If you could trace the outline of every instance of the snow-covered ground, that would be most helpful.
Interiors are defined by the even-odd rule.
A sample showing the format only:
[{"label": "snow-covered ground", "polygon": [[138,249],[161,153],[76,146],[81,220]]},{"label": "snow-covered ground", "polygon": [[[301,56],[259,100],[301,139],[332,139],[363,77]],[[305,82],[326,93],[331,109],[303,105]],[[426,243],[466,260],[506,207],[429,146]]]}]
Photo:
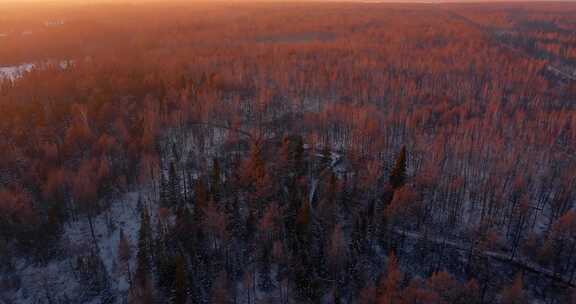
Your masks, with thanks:
[{"label": "snow-covered ground", "polygon": [[569,80],[576,81],[576,72],[574,72],[571,74],[570,72],[566,72],[562,70],[551,65],[548,65],[546,66],[547,70],[548,70],[561,77]]},{"label": "snow-covered ground", "polygon": [[[117,272],[117,267],[116,263],[118,256],[118,247],[120,235],[120,229],[122,229],[130,244],[135,245],[138,235],[140,216],[137,206],[139,192],[129,192],[121,199],[114,202],[109,209],[95,218],[94,223],[95,233],[98,243],[98,252],[109,274]],[[80,246],[84,248],[89,248],[94,247],[90,244],[93,240],[87,220],[83,219],[72,224],[66,229],[64,241],[69,243],[72,248]],[[116,282],[119,290],[128,290],[128,284],[124,277],[121,281]]]},{"label": "snow-covered ground", "polygon": [[17,65],[13,66],[10,66],[0,67],[0,80],[4,79],[15,80],[21,77],[26,73],[29,72],[34,69],[35,65],[36,64],[30,63],[26,63],[24,64]]},{"label": "snow-covered ground", "polygon": [[50,64],[54,65],[56,64],[63,70],[68,68],[75,62],[70,60],[62,60],[58,61],[47,61],[41,64],[37,63],[24,63],[19,65],[7,66],[0,66],[0,80],[9,80],[13,81],[18,79],[22,77],[27,73],[37,68],[40,68],[46,64]]},{"label": "snow-covered ground", "polygon": [[[46,265],[35,265],[24,259],[18,259],[16,263],[17,273],[21,279],[21,288],[11,294],[0,297],[0,302],[29,304],[27,303],[62,303],[66,301],[70,303],[90,303],[91,299],[98,302],[102,299],[93,299],[87,294],[86,287],[80,283],[77,271],[77,259],[88,255],[94,250],[93,240],[87,218],[83,217],[66,225],[60,245],[66,251],[62,259],[54,259]],[[120,268],[118,264],[118,247],[120,235],[120,229],[122,229],[131,246],[132,256],[130,263],[130,268],[133,272],[135,268],[136,245],[140,223],[140,215],[137,205],[141,192],[129,192],[112,203],[110,209],[95,217],[94,221],[95,233],[98,245],[98,254],[105,268],[109,282],[109,292],[115,296],[126,294],[129,288],[128,277]],[[46,299],[46,302],[38,302],[38,299]],[[116,301],[122,301],[121,297],[117,297]]]}]

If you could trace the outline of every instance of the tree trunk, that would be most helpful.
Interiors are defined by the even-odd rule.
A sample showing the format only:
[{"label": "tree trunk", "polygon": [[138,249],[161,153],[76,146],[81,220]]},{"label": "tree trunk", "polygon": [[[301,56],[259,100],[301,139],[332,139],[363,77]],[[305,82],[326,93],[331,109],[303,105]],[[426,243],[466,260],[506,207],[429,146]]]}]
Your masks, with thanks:
[{"label": "tree trunk", "polygon": [[93,221],[92,214],[91,210],[89,210],[87,215],[88,219],[89,225],[90,230],[94,245],[95,251],[97,253],[99,252],[99,248],[97,239],[95,233]]}]

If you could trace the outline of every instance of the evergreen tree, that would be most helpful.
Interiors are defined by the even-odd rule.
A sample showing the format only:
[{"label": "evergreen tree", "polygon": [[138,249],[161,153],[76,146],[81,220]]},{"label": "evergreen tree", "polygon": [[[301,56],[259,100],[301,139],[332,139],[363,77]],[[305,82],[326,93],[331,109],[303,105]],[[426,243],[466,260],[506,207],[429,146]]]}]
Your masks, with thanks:
[{"label": "evergreen tree", "polygon": [[183,256],[179,256],[176,258],[176,262],[174,278],[174,299],[173,304],[185,304],[187,301],[187,293],[186,289],[187,283],[187,272],[185,262]]},{"label": "evergreen tree", "polygon": [[168,189],[168,200],[169,206],[179,206],[181,202],[181,197],[182,195],[181,190],[180,177],[177,170],[175,163],[171,163],[169,170]]},{"label": "evergreen tree", "polygon": [[141,213],[141,218],[139,234],[138,247],[137,260],[136,279],[136,283],[140,286],[145,286],[147,282],[147,278],[150,271],[150,255],[151,235],[150,220],[148,211],[145,207]]},{"label": "evergreen tree", "polygon": [[210,192],[212,200],[217,203],[219,202],[220,192],[220,179],[221,175],[219,161],[215,158],[213,162],[213,166],[212,170],[211,179]]},{"label": "evergreen tree", "polygon": [[286,136],[283,140],[280,155],[285,167],[286,167],[288,173],[294,174],[298,175],[302,173],[303,161],[303,155],[304,151],[303,146],[303,140],[301,136]]},{"label": "evergreen tree", "polygon": [[271,266],[272,242],[266,242],[261,249],[259,270],[260,276],[258,281],[259,285],[258,286],[261,290],[265,291],[269,291],[275,288],[274,282],[272,281],[271,272]]},{"label": "evergreen tree", "polygon": [[257,231],[257,222],[256,215],[250,210],[248,216],[246,220],[246,227],[243,232],[244,232],[244,235],[245,241],[249,241],[253,239]]},{"label": "evergreen tree", "polygon": [[235,238],[240,239],[244,234],[245,227],[243,224],[240,212],[238,205],[238,199],[236,196],[233,200],[229,200],[226,205],[227,227],[228,234]]},{"label": "evergreen tree", "polygon": [[401,188],[405,184],[406,176],[406,148],[403,146],[396,161],[395,165],[390,174],[390,184],[394,190]]},{"label": "evergreen tree", "polygon": [[321,154],[322,156],[320,164],[320,170],[322,170],[329,167],[332,161],[332,154],[329,146],[327,145],[324,147],[323,148]]},{"label": "evergreen tree", "polygon": [[164,173],[160,172],[160,183],[159,192],[160,206],[168,208],[170,205],[171,201],[170,200],[169,188],[168,181]]},{"label": "evergreen tree", "polygon": [[152,255],[154,262],[155,266],[156,282],[159,290],[171,290],[174,281],[173,277],[175,265],[175,261],[170,253],[170,248],[168,246],[163,226],[159,219],[157,222],[156,236],[154,242],[154,254]]},{"label": "evergreen tree", "polygon": [[303,200],[302,204],[297,216],[296,221],[296,228],[298,233],[298,237],[299,245],[304,246],[307,241],[309,240],[311,216],[310,204],[307,200]]},{"label": "evergreen tree", "polygon": [[262,155],[262,146],[258,143],[254,143],[251,148],[249,161],[247,170],[249,170],[248,174],[249,180],[249,185],[258,189],[263,182],[266,176],[266,169],[264,161]]},{"label": "evergreen tree", "polygon": [[194,189],[194,203],[193,207],[194,213],[193,215],[195,224],[199,224],[202,219],[205,210],[208,205],[208,195],[204,183],[200,178],[195,184]]}]

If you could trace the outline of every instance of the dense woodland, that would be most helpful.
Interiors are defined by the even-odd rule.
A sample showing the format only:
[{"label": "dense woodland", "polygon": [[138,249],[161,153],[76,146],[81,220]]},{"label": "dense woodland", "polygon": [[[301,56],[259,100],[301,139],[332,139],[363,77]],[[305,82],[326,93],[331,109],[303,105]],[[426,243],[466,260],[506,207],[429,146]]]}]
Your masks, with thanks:
[{"label": "dense woodland", "polygon": [[[0,79],[0,303],[359,303],[370,304],[467,303],[576,303],[576,3],[494,4],[399,4],[359,3],[221,4],[142,4],[28,7],[0,4],[0,67],[34,63],[35,69],[13,78]],[[64,277],[75,292],[52,285]],[[126,221],[117,220],[119,210],[130,215]],[[84,234],[74,239],[74,227],[82,227]]]}]

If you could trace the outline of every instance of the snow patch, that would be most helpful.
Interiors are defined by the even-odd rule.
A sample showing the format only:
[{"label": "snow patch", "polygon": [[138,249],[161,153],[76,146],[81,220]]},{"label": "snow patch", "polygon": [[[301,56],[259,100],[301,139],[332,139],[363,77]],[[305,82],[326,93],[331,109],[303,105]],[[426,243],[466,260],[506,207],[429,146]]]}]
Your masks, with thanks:
[{"label": "snow patch", "polygon": [[[9,293],[1,294],[0,301],[6,300],[10,303],[42,303],[37,299],[48,299],[54,303],[88,303],[94,296],[87,293],[87,286],[83,285],[77,276],[76,262],[79,257],[88,256],[93,250],[94,246],[89,224],[86,215],[71,223],[65,227],[61,240],[61,247],[65,249],[64,258],[52,259],[45,265],[35,264],[24,258],[20,258],[15,261],[16,271],[21,281],[20,288]],[[117,301],[121,301],[124,295],[128,293],[129,285],[127,274],[121,271],[118,265],[118,247],[120,235],[120,229],[122,229],[130,245],[132,257],[129,262],[132,273],[134,272],[136,261],[138,231],[140,224],[140,213],[137,207],[139,198],[146,190],[130,192],[113,202],[108,210],[94,217],[93,220],[98,249],[97,253],[102,261],[107,273],[110,294],[115,295]],[[95,297],[92,302],[100,303],[101,298]]]},{"label": "snow patch", "polygon": [[47,27],[56,27],[61,26],[65,24],[65,21],[63,20],[50,20],[52,21],[47,21],[43,24]]},{"label": "snow patch", "polygon": [[58,61],[46,61],[42,63],[26,63],[18,65],[0,67],[0,80],[9,80],[14,81],[22,77],[27,73],[37,68],[40,68],[45,65],[57,65],[60,69],[65,70],[69,68],[74,64],[74,60],[62,60]]},{"label": "snow patch", "polygon": [[26,63],[24,64],[12,66],[0,67],[0,80],[6,79],[11,80],[15,80],[21,77],[26,73],[32,71],[35,66],[35,64],[31,63]]}]

